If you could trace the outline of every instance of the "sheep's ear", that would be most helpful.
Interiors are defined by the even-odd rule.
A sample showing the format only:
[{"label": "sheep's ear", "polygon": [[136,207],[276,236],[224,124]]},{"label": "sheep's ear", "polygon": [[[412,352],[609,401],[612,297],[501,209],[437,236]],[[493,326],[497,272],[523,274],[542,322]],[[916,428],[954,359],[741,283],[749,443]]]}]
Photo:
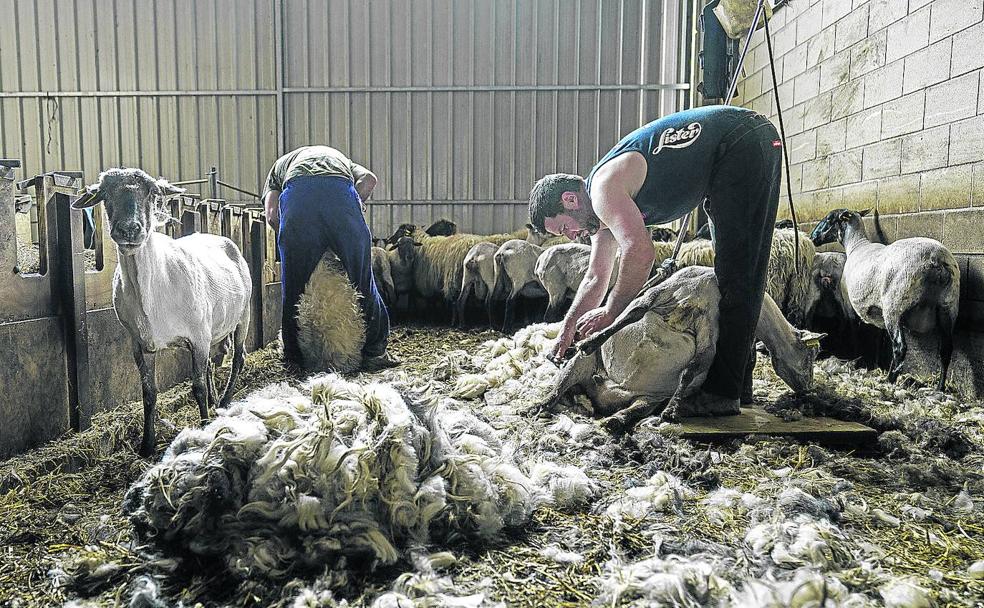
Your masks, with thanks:
[{"label": "sheep's ear", "polygon": [[185,193],[186,189],[175,186],[169,183],[166,179],[161,178],[156,181],[156,184],[161,193],[165,198],[179,195]]},{"label": "sheep's ear", "polygon": [[84,192],[71,204],[71,208],[78,209],[91,208],[104,199],[99,184],[93,184],[85,188]]},{"label": "sheep's ear", "polygon": [[860,216],[862,216],[863,217],[868,215],[871,211],[870,207],[869,209],[865,209],[858,212]]}]

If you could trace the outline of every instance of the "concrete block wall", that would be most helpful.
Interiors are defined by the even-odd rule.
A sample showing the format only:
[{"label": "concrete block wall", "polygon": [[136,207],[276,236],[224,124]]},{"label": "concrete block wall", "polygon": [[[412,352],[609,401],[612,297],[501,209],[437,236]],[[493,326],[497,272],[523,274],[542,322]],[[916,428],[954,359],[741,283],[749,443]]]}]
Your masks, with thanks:
[{"label": "concrete block wall", "polygon": [[[835,207],[877,207],[881,213],[929,212],[984,206],[984,2],[979,0],[793,0],[777,9],[771,24],[780,98],[784,113],[794,198],[800,219],[816,220]],[[777,120],[763,31],[756,32],[737,101]]]},{"label": "concrete block wall", "polygon": [[[878,209],[885,234],[890,240],[925,235],[942,241],[957,257],[962,270],[961,332],[956,367],[951,377],[969,391],[984,396],[984,202],[984,0],[793,0],[777,9],[770,24],[776,61],[775,67],[786,130],[793,195],[799,221],[811,226],[833,208]],[[755,34],[736,102],[765,114],[778,124],[764,30]],[[911,363],[915,371],[935,370],[933,353],[921,348]],[[790,216],[783,196],[779,217]]]}]

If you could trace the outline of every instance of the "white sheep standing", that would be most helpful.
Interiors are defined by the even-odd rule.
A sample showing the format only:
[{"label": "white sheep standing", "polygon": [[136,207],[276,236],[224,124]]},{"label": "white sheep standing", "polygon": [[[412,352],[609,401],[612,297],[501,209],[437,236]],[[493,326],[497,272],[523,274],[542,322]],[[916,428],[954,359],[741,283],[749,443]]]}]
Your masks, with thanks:
[{"label": "white sheep standing", "polygon": [[546,248],[537,259],[534,268],[534,274],[547,293],[548,304],[543,321],[557,321],[562,313],[562,307],[567,297],[573,296],[586,273],[591,250],[591,246],[578,243],[567,243]]},{"label": "white sheep standing", "polygon": [[852,307],[862,321],[887,330],[892,341],[893,355],[888,376],[889,382],[896,382],[907,353],[905,330],[921,334],[937,331],[940,337],[939,352],[941,367],[937,389],[944,390],[953,348],[953,328],[958,314],[960,277],[959,268],[952,253],[937,240],[921,237],[902,239],[888,245],[871,242],[868,238],[861,218],[868,213],[836,208],[819,222],[811,236],[816,246],[836,241],[844,245],[847,255],[843,277]]},{"label": "white sheep standing", "polygon": [[158,212],[164,199],[184,192],[162,179],[155,180],[141,170],[119,168],[100,173],[98,184],[91,185],[71,206],[77,209],[90,208],[104,200],[109,220],[110,234],[119,251],[119,262],[113,280],[113,302],[118,318],[130,335],[134,357],[140,374],[144,407],[144,428],[140,454],[147,457],[154,452],[157,387],[155,373],[156,353],[168,347],[185,346],[191,350],[193,395],[198,403],[202,421],[206,420],[213,395],[210,355],[213,347],[223,345],[231,336],[233,344],[232,370],[218,406],[226,407],[231,400],[236,381],[244,363],[245,341],[250,319],[251,280],[249,269],[238,247],[226,237],[208,234],[193,234],[175,240],[154,230],[159,223]]},{"label": "white sheep standing", "polygon": [[543,247],[524,240],[514,239],[501,245],[494,255],[494,282],[493,299],[499,299],[500,295],[505,294],[505,302],[503,331],[508,331],[512,324],[516,299],[521,296],[528,298],[540,298],[549,296],[535,273],[535,267],[540,256],[544,251]]},{"label": "white sheep standing", "polygon": [[465,309],[469,297],[473,292],[477,299],[481,300],[487,311],[490,329],[493,325],[492,308],[492,292],[495,282],[494,257],[498,248],[493,242],[482,242],[474,244],[464,259],[461,288],[452,317],[452,326],[463,326]]}]

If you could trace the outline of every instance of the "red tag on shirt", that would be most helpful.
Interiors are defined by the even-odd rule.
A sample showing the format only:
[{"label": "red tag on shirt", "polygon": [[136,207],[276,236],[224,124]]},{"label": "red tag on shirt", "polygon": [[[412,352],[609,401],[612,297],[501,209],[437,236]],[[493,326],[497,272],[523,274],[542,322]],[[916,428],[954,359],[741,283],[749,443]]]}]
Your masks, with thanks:
[{"label": "red tag on shirt", "polygon": [[774,148],[778,148],[782,147],[782,143],[781,140],[775,140],[771,143]]}]

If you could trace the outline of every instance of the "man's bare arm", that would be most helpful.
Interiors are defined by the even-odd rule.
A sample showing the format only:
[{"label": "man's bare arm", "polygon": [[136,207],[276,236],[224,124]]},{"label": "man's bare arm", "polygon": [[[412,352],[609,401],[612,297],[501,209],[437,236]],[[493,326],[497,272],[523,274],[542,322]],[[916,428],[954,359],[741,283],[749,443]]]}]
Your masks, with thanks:
[{"label": "man's bare arm", "polygon": [[279,197],[282,191],[276,190],[269,190],[264,199],[264,206],[267,223],[272,227],[275,232],[279,230],[279,225],[280,221],[279,214]]},{"label": "man's bare arm", "polygon": [[363,202],[367,201],[371,195],[379,180],[376,175],[364,167],[353,162],[353,176],[355,179],[354,186],[360,197]]},{"label": "man's bare arm", "polygon": [[618,277],[605,305],[610,316],[617,316],[636,297],[648,278],[655,256],[650,235],[646,229],[642,215],[632,197],[638,190],[646,176],[646,161],[639,155],[626,154],[605,166],[606,171],[599,171],[592,183],[592,198],[598,217],[609,229],[620,250]]}]

